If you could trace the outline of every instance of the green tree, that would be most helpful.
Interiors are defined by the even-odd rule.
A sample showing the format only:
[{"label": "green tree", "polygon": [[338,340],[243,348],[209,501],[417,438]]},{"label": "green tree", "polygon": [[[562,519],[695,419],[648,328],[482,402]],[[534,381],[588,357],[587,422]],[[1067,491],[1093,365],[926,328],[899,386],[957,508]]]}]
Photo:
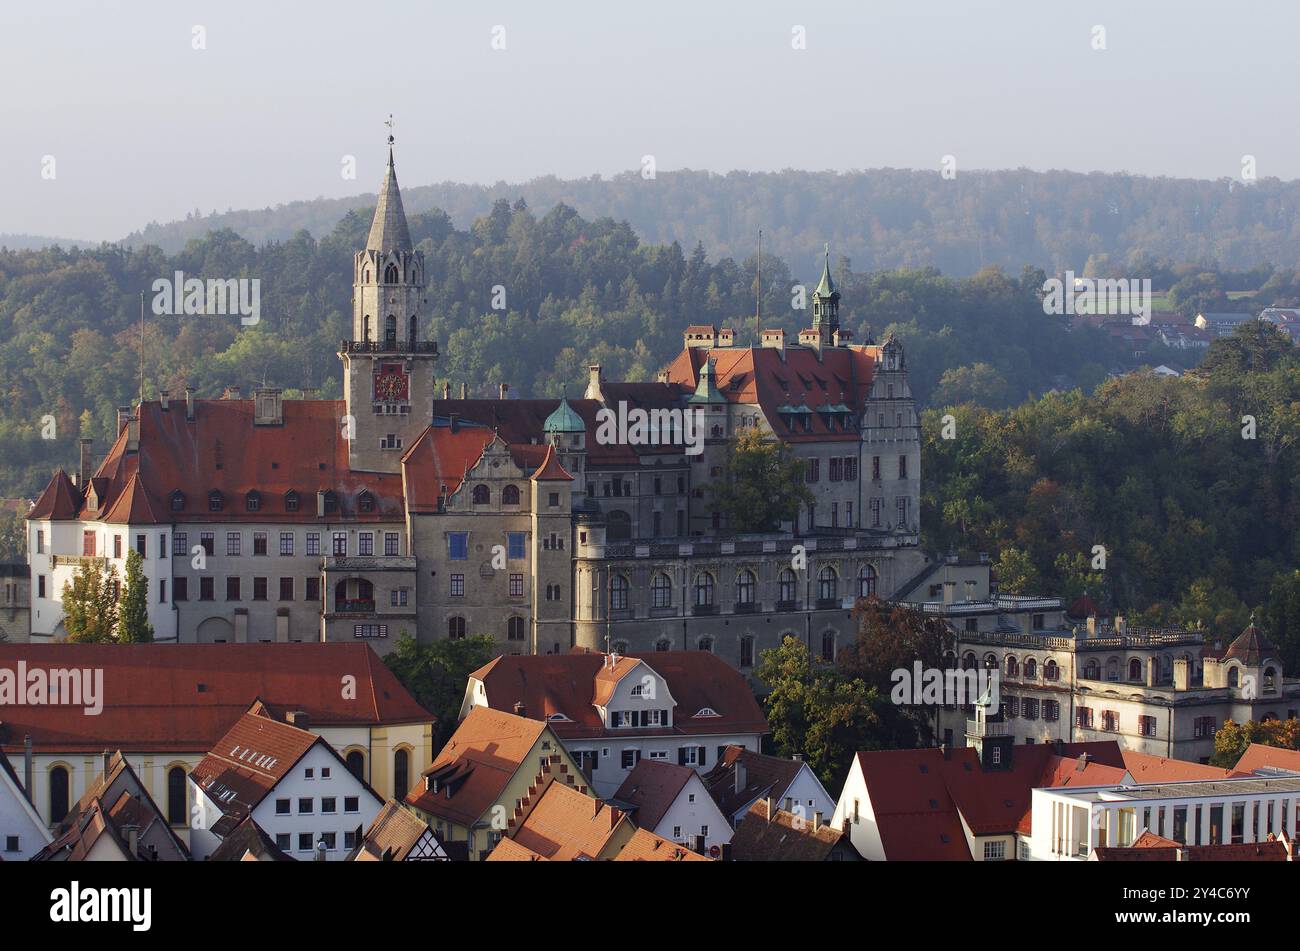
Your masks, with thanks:
[{"label": "green tree", "polygon": [[83,643],[107,643],[115,641],[118,627],[117,578],[116,569],[110,565],[106,572],[100,560],[90,560],[80,566],[70,582],[65,583],[61,598],[68,641]]},{"label": "green tree", "polygon": [[1031,557],[1022,549],[1013,546],[1009,546],[1002,549],[993,570],[998,582],[999,591],[1009,594],[1020,595],[1041,593],[1042,587],[1041,576]]},{"label": "green tree", "polygon": [[1215,750],[1209,764],[1226,769],[1233,769],[1250,744],[1259,744],[1291,750],[1300,749],[1300,721],[1292,718],[1287,720],[1249,721],[1241,725],[1229,719],[1215,734]]},{"label": "green tree", "polygon": [[783,522],[795,520],[801,508],[813,502],[813,496],[805,484],[805,464],[793,455],[783,443],[765,436],[756,429],[749,429],[737,436],[730,445],[725,477],[711,485],[711,509],[721,513],[731,531],[746,533],[776,531]]},{"label": "green tree", "polygon": [[119,627],[117,640],[123,643],[147,643],[153,641],[154,630],[148,619],[148,581],[142,570],[143,559],[136,549],[131,548],[126,556],[125,575],[125,584],[120,609]]},{"label": "green tree", "polygon": [[440,750],[456,729],[469,674],[486,664],[497,652],[495,640],[488,636],[471,636],[466,638],[439,640],[427,643],[419,643],[403,629],[393,651],[385,657],[385,663],[417,701],[435,716],[434,752]]},{"label": "green tree", "polygon": [[0,512],[0,561],[26,561],[26,525],[24,517],[15,511],[5,510]]}]

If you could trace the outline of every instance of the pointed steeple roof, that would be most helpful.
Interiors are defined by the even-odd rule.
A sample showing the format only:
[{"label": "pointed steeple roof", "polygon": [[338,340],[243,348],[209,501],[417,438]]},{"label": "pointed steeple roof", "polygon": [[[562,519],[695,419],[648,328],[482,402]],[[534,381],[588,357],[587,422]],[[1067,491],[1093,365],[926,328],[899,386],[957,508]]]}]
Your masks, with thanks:
[{"label": "pointed steeple roof", "polygon": [[694,394],[688,399],[688,403],[721,403],[726,402],[726,398],[718,389],[716,385],[716,377],[714,360],[706,359],[700,371],[700,377]]},{"label": "pointed steeple roof", "polygon": [[1264,658],[1273,654],[1276,648],[1258,631],[1253,613],[1249,624],[1229,646],[1222,659],[1236,658],[1247,666],[1258,666]]},{"label": "pointed steeple roof", "polygon": [[838,293],[835,288],[829,265],[829,244],[827,243],[824,248],[825,257],[823,274],[817,287],[814,292],[816,296],[823,298],[829,298]]},{"label": "pointed steeple roof", "polygon": [[35,505],[27,515],[28,519],[52,519],[57,520],[75,519],[81,506],[81,493],[73,483],[71,477],[60,467],[55,473]]},{"label": "pointed steeple roof", "polygon": [[556,453],[553,445],[548,445],[546,453],[540,466],[532,474],[531,479],[538,481],[573,481],[573,476],[568,473],[561,464]]},{"label": "pointed steeple roof", "polygon": [[366,250],[388,253],[394,251],[400,252],[413,250],[396,176],[392,149],[390,144],[388,164],[380,190],[375,214],[366,244]]},{"label": "pointed steeple roof", "polygon": [[132,525],[156,524],[166,521],[159,517],[150,500],[139,478],[138,473],[133,473],[124,489],[103,518],[105,522]]}]

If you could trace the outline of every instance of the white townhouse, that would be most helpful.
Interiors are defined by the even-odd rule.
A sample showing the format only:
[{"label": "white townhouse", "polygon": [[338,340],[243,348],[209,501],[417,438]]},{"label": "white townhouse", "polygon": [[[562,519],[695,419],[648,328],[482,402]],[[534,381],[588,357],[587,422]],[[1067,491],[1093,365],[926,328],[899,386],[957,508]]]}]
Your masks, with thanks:
[{"label": "white townhouse", "polygon": [[0,750],[0,860],[7,862],[27,860],[51,842],[51,837],[47,827],[25,792],[23,783],[13,769],[7,757]]},{"label": "white townhouse", "polygon": [[665,762],[646,759],[639,762],[608,802],[630,814],[638,828],[645,829],[664,839],[692,847],[697,852],[720,854],[721,847],[731,842],[733,831],[728,819],[710,794],[699,774],[694,769]]}]

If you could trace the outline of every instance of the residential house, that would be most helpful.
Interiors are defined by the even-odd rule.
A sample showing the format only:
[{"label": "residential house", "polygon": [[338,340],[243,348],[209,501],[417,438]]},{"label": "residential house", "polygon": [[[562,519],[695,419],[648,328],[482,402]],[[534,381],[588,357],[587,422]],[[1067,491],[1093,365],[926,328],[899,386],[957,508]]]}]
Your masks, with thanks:
[{"label": "residential house", "polygon": [[780,809],[774,800],[762,799],[755,803],[737,827],[731,843],[730,854],[735,861],[796,861],[801,862],[858,861],[862,858],[853,846],[847,833],[814,817],[810,819]]},{"label": "residential house", "polygon": [[102,769],[80,799],[57,826],[52,841],[33,857],[33,861],[187,861],[191,855],[175,833],[126,758],[120,751],[106,752],[101,755]]},{"label": "residential house", "polygon": [[297,861],[294,857],[278,847],[272,837],[263,830],[249,814],[231,832],[224,837],[216,848],[206,859],[210,862],[235,861]]},{"label": "residential house", "polygon": [[646,759],[638,762],[609,801],[629,814],[638,827],[676,843],[690,846],[697,851],[719,856],[722,846],[730,842],[733,833],[728,818],[713,799],[700,775],[692,768],[667,762]]},{"label": "residential house", "polygon": [[47,825],[57,824],[95,779],[105,748],[122,751],[148,792],[160,803],[175,833],[188,843],[190,805],[186,777],[257,698],[281,720],[294,713],[300,726],[313,730],[340,752],[352,772],[387,797],[404,797],[422,765],[432,760],[433,715],[421,707],[367,644],[61,644],[0,645],[0,676],[17,676],[19,671],[76,672],[92,685],[102,675],[100,696],[90,704],[6,704],[0,722],[0,750],[15,758],[24,754],[24,737],[31,737],[33,766],[31,798]]},{"label": "residential house", "polygon": [[489,861],[545,860],[550,861],[600,861],[613,859],[633,836],[637,827],[623,810],[599,800],[561,780],[557,773],[549,773],[536,790],[525,797],[517,818],[498,847],[506,846],[498,859],[496,849],[488,857]]},{"label": "residential house", "polygon": [[347,857],[349,861],[413,862],[420,861],[449,861],[448,855],[428,824],[393,800],[389,800],[362,835],[352,853]]},{"label": "residential house", "polygon": [[[639,828],[615,857],[613,861],[711,861],[710,857],[698,853],[681,845],[656,835],[645,828]],[[723,846],[722,850],[725,856],[729,857],[729,846]]]},{"label": "residential house", "polygon": [[51,837],[46,825],[28,797],[25,786],[16,773],[4,753],[0,751],[0,859],[7,861],[27,860],[51,842]]},{"label": "residential house", "polygon": [[272,839],[277,848],[301,860],[322,856],[326,860],[341,860],[355,847],[356,826],[368,826],[383,805],[383,799],[366,783],[351,772],[338,752],[319,735],[275,718],[261,701],[255,701],[189,774],[194,813],[190,850],[198,861],[214,853],[224,838],[249,817]]},{"label": "residential house", "polygon": [[524,800],[536,795],[548,775],[555,774],[585,795],[588,788],[585,777],[547,723],[507,713],[484,706],[474,706],[463,718],[456,731],[405,798],[405,804],[430,825],[448,852],[462,843],[469,860],[484,860],[522,816]]},{"label": "residential house", "polygon": [[1192,846],[1145,831],[1128,847],[1099,846],[1092,849],[1088,861],[1127,862],[1189,861],[1282,862],[1295,861],[1295,851],[1291,842],[1284,833],[1279,838],[1271,838],[1262,842]]},{"label": "residential house", "polygon": [[785,811],[808,818],[832,816],[837,804],[808,765],[799,756],[789,759],[764,754],[741,747],[728,746],[717,763],[702,779],[733,827],[745,816],[753,804],[761,798],[770,798],[781,804]]},{"label": "residential house", "polygon": [[730,744],[757,750],[768,725],[744,676],[708,651],[666,651],[637,655],[620,655],[578,650],[567,654],[500,656],[470,675],[460,715],[483,706],[545,721],[600,797],[611,797],[641,759],[676,763],[704,773]]}]

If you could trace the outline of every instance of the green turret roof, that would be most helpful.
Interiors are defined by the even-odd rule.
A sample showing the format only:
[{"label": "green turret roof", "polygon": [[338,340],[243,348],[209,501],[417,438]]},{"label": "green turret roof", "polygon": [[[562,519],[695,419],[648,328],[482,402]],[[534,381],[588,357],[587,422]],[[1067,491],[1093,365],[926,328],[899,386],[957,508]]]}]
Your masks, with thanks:
[{"label": "green turret roof", "polygon": [[695,393],[687,400],[691,403],[723,403],[727,400],[716,387],[714,365],[713,361],[707,359],[701,368],[699,381]]},{"label": "green turret roof", "polygon": [[825,255],[823,275],[814,293],[816,297],[827,298],[837,294],[831,274],[829,264],[829,245],[825,244]]},{"label": "green turret roof", "polygon": [[582,419],[572,408],[568,403],[567,394],[562,397],[560,405],[545,420],[543,428],[545,433],[585,433],[586,426]]}]

